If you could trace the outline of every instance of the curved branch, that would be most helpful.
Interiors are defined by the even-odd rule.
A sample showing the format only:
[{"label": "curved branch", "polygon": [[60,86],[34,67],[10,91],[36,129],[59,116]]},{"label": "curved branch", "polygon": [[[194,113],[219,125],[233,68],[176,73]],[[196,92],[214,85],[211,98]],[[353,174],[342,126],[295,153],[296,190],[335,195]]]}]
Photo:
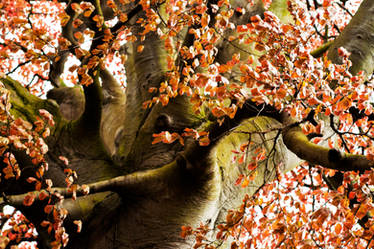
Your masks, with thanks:
[{"label": "curved branch", "polygon": [[72,4],[75,3],[80,2],[77,0],[73,0],[75,1],[70,1],[65,10],[66,14],[70,16],[68,23],[63,27],[62,28],[62,36],[69,40],[72,45],[69,48],[70,51],[73,51],[73,48],[79,46],[79,44],[74,37],[73,32],[73,24],[74,20],[78,17],[78,13],[73,10],[72,8]]},{"label": "curved branch", "polygon": [[210,123],[206,129],[209,134],[210,145],[206,146],[200,146],[198,142],[196,141],[189,145],[187,147],[183,154],[187,161],[192,165],[201,165],[205,160],[211,151],[212,151],[222,138],[229,134],[245,120],[251,118],[261,116],[266,116],[274,119],[279,121],[279,112],[273,107],[265,104],[259,105],[249,100],[242,106],[244,107],[238,109],[234,118],[232,119],[226,117],[223,122],[217,122],[217,121]]},{"label": "curved branch", "polygon": [[[102,66],[100,62],[102,57],[106,50],[99,47],[106,43],[105,31],[108,29],[103,21],[100,27],[92,23],[89,27],[95,34],[89,51],[95,51],[94,56],[84,57],[81,61],[81,68],[85,69],[86,73],[79,75],[79,79],[83,86],[85,98],[85,109],[81,117],[78,121],[79,130],[88,129],[96,134],[99,134],[101,121],[103,97],[102,88],[100,85],[100,75]],[[104,19],[103,13],[101,7],[100,0],[94,0],[95,9],[91,16],[99,15]],[[95,65],[90,67],[90,62],[94,61]],[[93,81],[92,83],[88,83],[90,76]],[[86,24],[91,24],[87,22]]]},{"label": "curved branch", "polygon": [[304,134],[299,126],[300,123],[291,117],[288,113],[279,111],[269,105],[257,105],[251,101],[247,101],[243,107],[237,111],[237,113],[233,119],[226,118],[223,123],[213,122],[207,129],[211,143],[207,146],[199,146],[197,142],[193,143],[185,152],[186,160],[192,163],[197,163],[209,154],[221,138],[228,134],[244,120],[252,117],[261,116],[266,116],[279,121],[283,126],[279,128],[282,129],[282,133],[283,141],[287,148],[301,159],[305,160],[309,162],[326,168],[344,171],[356,171],[363,172],[374,167],[374,161],[368,160],[366,156],[362,155],[356,155],[348,153],[342,153],[335,149],[332,149],[317,145],[309,141],[308,137]]},{"label": "curved branch", "polygon": [[136,6],[127,13],[127,20],[123,22],[119,21],[118,22],[118,23],[111,28],[111,32],[114,34],[118,33],[123,27],[126,24],[134,17],[139,14],[142,10],[142,6],[141,4],[137,4]]},{"label": "curved branch", "polygon": [[75,3],[79,1],[70,1],[65,10],[66,14],[70,17],[68,23],[62,27],[62,37],[66,38],[71,44],[67,50],[61,49],[60,45],[58,48],[58,52],[56,57],[52,58],[50,65],[49,79],[53,86],[57,88],[63,86],[62,82],[60,77],[64,70],[65,64],[67,60],[69,54],[74,52],[74,48],[80,46],[76,40],[73,35],[73,24],[74,20],[79,16],[71,7],[72,3]]},{"label": "curved branch", "polygon": [[298,125],[292,125],[298,123],[286,113],[282,113],[280,116],[280,122],[286,125],[282,132],[283,141],[287,148],[294,153],[300,158],[314,164],[320,165],[326,168],[344,171],[355,171],[364,172],[365,170],[369,170],[374,167],[374,161],[368,160],[366,156],[362,155],[357,155],[346,153],[342,153],[335,149],[331,149],[311,143]]}]

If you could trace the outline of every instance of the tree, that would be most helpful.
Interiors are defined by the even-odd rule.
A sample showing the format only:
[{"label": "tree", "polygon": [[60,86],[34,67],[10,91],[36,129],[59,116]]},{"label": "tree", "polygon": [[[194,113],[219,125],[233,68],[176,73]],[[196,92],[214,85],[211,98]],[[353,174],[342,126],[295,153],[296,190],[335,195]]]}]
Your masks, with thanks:
[{"label": "tree", "polygon": [[[373,1],[364,0],[354,16],[349,1],[219,1],[102,1],[49,1],[5,0],[1,2],[1,23],[0,54],[2,78],[1,106],[2,205],[13,205],[25,215],[16,221],[12,215],[2,215],[2,225],[11,220],[10,226],[0,238],[1,247],[16,245],[22,241],[37,240],[39,248],[82,248],[167,248],[214,248],[218,246],[236,248],[261,248],[260,241],[266,248],[372,248],[374,235],[372,214],[373,158],[373,109],[371,76],[373,72]],[[46,95],[47,99],[34,96],[44,94],[48,85],[53,87]],[[72,57],[79,61],[79,65],[72,65]],[[68,87],[69,80],[77,86]],[[30,229],[36,227],[37,237]],[[125,88],[119,83],[125,79]]]}]

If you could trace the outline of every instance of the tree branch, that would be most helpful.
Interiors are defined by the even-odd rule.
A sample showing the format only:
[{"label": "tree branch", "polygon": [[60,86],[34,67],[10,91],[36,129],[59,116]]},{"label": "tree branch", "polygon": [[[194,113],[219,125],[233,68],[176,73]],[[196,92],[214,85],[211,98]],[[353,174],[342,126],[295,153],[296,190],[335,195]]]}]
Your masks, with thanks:
[{"label": "tree branch", "polygon": [[311,54],[314,58],[318,58],[322,56],[323,56],[323,55],[330,47],[333,43],[333,41],[328,41],[330,42],[327,42],[322,45],[316,49],[311,52]]},{"label": "tree branch", "polygon": [[[107,43],[105,33],[108,29],[103,22],[101,26],[97,26],[97,23],[93,23],[89,26],[95,33],[91,46],[90,51],[97,51],[93,54],[96,56],[85,57],[82,61],[81,69],[83,67],[86,71],[85,75],[79,75],[80,80],[83,85],[84,92],[85,98],[85,108],[84,112],[78,122],[80,128],[88,129],[99,134],[101,120],[102,110],[103,96],[102,89],[100,85],[100,75],[102,66],[101,61],[101,57],[106,54],[105,48],[100,48],[103,44]],[[100,15],[104,20],[104,18],[100,3],[100,0],[94,0],[95,9],[91,16]],[[86,79],[82,76],[93,78],[93,83],[85,84],[84,82]],[[95,63],[97,63],[96,65],[92,66],[89,65],[90,63],[96,57]]]},{"label": "tree branch", "polygon": [[65,64],[67,60],[69,53],[69,51],[59,51],[58,53],[59,59],[56,61],[57,56],[53,58],[54,60],[53,62],[51,59],[50,65],[50,69],[48,77],[54,87],[61,87],[61,79],[60,77],[64,70]]},{"label": "tree branch", "polygon": [[280,112],[273,107],[268,105],[257,105],[251,101],[247,101],[242,108],[237,111],[237,113],[233,119],[226,117],[223,123],[213,122],[207,129],[211,143],[207,146],[199,146],[197,142],[190,146],[185,152],[186,160],[190,161],[193,157],[192,165],[202,160],[214,147],[221,138],[228,134],[244,120],[252,117],[261,116],[266,116],[274,119],[280,122],[283,126],[279,128],[283,130],[282,131],[283,142],[290,151],[296,154],[299,158],[307,161],[313,164],[320,165],[323,167],[343,171],[350,171],[352,170],[362,172],[374,168],[374,161],[370,161],[363,155],[356,155],[348,153],[342,153],[335,149],[331,149],[317,145],[309,141],[308,137],[304,134],[299,126],[300,123],[294,119],[286,112]]},{"label": "tree branch", "polygon": [[124,22],[119,21],[111,28],[111,32],[114,34],[118,33],[121,29],[122,29],[123,25],[127,24],[131,19],[142,11],[142,7],[141,4],[137,4],[134,8],[127,13],[127,20]]},{"label": "tree branch", "polygon": [[26,64],[31,63],[31,60],[26,60],[28,61],[25,61],[21,63],[20,63],[10,71],[5,74],[8,75],[9,75],[15,72],[15,71],[23,66],[28,65]]},{"label": "tree branch", "polygon": [[39,196],[43,195],[47,192],[54,194],[58,194],[66,198],[71,198],[74,194],[77,197],[87,195],[87,186],[90,194],[110,191],[118,193],[122,196],[130,195],[132,196],[155,195],[153,194],[158,193],[174,182],[176,182],[179,177],[182,169],[184,169],[176,160],[159,168],[144,171],[136,172],[130,174],[109,179],[84,185],[78,187],[75,193],[74,193],[68,188],[59,187],[26,193],[25,194],[6,196],[0,198],[0,203],[5,203],[17,207],[21,207],[26,196],[31,194],[35,196],[35,201],[39,200]]},{"label": "tree branch", "polygon": [[126,98],[124,90],[119,83],[107,69],[100,71],[101,82],[102,80],[103,96],[103,105],[102,118],[100,128],[100,134],[106,148],[110,155],[114,154],[116,150],[116,142],[121,136],[123,130],[124,122],[123,120],[126,100]]},{"label": "tree branch", "polygon": [[100,71],[100,76],[102,83],[102,87],[105,92],[112,98],[119,99],[125,98],[125,94],[120,84],[119,83],[108,70],[108,69],[105,68]]},{"label": "tree branch", "polygon": [[203,161],[207,158],[209,154],[215,147],[225,136],[229,134],[245,120],[251,118],[261,116],[266,116],[278,120],[279,118],[279,113],[274,107],[267,105],[256,105],[253,101],[248,100],[243,106],[244,107],[238,109],[236,114],[234,118],[225,117],[224,122],[219,122],[215,121],[210,124],[206,129],[209,134],[210,145],[206,146],[200,146],[198,142],[196,141],[187,146],[183,154],[187,161],[192,165],[201,165]]},{"label": "tree branch", "polygon": [[302,131],[302,129],[298,126],[296,121],[287,113],[281,113],[279,121],[286,126],[282,131],[283,141],[287,148],[294,153],[300,158],[314,164],[320,165],[326,168],[344,171],[358,171],[363,173],[365,170],[369,170],[374,167],[374,161],[369,160],[363,155],[355,155],[347,153],[342,153],[335,149],[331,149],[317,145],[309,141],[306,135]]},{"label": "tree branch", "polygon": [[18,82],[8,77],[6,78],[1,78],[0,80],[11,93],[11,97],[10,100],[12,104],[12,111],[17,117],[21,117],[31,122],[35,121],[35,117],[39,115],[39,109],[45,109],[49,112],[54,116],[54,122],[59,123],[61,118],[59,114],[58,107],[50,101],[41,99],[32,94],[24,87]]},{"label": "tree branch", "polygon": [[73,52],[74,47],[78,47],[79,45],[79,44],[75,39],[73,33],[73,24],[74,20],[78,17],[78,13],[77,13],[72,9],[71,5],[74,3],[80,2],[77,0],[73,0],[75,1],[70,1],[65,10],[66,14],[70,16],[68,23],[63,27],[62,28],[62,36],[68,40],[69,42],[70,40],[71,45],[69,48],[70,51]]}]

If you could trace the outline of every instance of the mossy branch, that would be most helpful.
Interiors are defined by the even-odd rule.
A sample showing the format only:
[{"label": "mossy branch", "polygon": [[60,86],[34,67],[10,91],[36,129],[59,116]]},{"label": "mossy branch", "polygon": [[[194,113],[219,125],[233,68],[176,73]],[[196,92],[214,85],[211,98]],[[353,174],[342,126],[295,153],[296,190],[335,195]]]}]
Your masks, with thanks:
[{"label": "mossy branch", "polygon": [[332,149],[317,145],[309,141],[308,137],[303,132],[299,125],[301,123],[293,119],[287,112],[280,112],[270,105],[257,105],[251,101],[247,101],[243,107],[237,111],[236,116],[232,119],[226,118],[222,124],[215,122],[208,126],[209,137],[211,142],[208,146],[200,146],[196,143],[187,148],[184,154],[188,162],[192,165],[199,165],[214,147],[224,136],[228,134],[244,120],[252,117],[261,116],[266,116],[275,119],[281,123],[283,141],[287,148],[301,159],[305,160],[313,164],[332,169],[343,171],[358,171],[363,173],[365,170],[369,170],[374,167],[374,161],[368,160],[366,156],[362,155],[356,155],[348,153],[342,153],[335,149]]},{"label": "mossy branch", "polygon": [[223,122],[214,121],[207,124],[205,130],[209,133],[209,137],[210,143],[206,146],[200,146],[197,140],[189,144],[188,143],[185,150],[182,154],[190,167],[195,167],[195,171],[199,169],[203,171],[210,170],[205,168],[209,160],[209,156],[208,156],[218,143],[227,135],[228,135],[245,120],[255,117],[262,116],[266,116],[278,120],[279,113],[276,109],[271,106],[265,105],[256,105],[253,101],[248,101],[242,106],[244,107],[238,109],[234,118],[225,117]]},{"label": "mossy branch", "polygon": [[316,49],[311,52],[311,54],[314,58],[318,58],[322,56],[323,56],[323,55],[330,47],[333,43],[335,41],[329,41],[325,43]]},{"label": "mossy branch", "polygon": [[175,160],[171,163],[165,165],[159,168],[143,171],[135,172],[127,175],[115,177],[110,179],[79,186],[74,193],[68,188],[56,187],[48,190],[44,189],[23,194],[6,196],[0,198],[0,203],[5,203],[17,207],[22,206],[26,196],[31,194],[35,196],[35,200],[38,200],[40,195],[45,195],[46,191],[50,193],[56,193],[66,198],[70,198],[74,195],[77,197],[83,196],[88,194],[87,190],[89,190],[89,194],[99,193],[109,191],[115,192],[122,196],[130,195],[133,196],[139,196],[154,195],[159,193],[171,184],[178,182],[178,178],[180,178],[182,172],[185,168]]},{"label": "mossy branch", "polygon": [[10,101],[12,105],[11,113],[17,117],[22,117],[22,118],[31,122],[35,121],[37,116],[39,116],[39,110],[44,109],[51,113],[54,117],[54,121],[57,123],[61,121],[61,117],[59,111],[58,106],[49,100],[44,100],[32,94],[23,86],[17,81],[8,77],[6,78],[1,78],[0,81],[5,85],[6,89],[10,91],[11,95]]}]

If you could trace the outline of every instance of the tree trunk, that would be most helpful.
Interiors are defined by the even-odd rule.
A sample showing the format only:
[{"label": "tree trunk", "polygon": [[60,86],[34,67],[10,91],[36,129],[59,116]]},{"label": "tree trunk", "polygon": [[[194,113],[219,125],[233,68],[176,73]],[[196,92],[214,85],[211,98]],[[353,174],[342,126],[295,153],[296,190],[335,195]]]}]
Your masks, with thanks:
[{"label": "tree trunk", "polygon": [[[55,187],[65,187],[65,164],[58,157],[62,155],[69,159],[68,167],[78,172],[78,184],[95,184],[126,175],[127,182],[114,183],[101,191],[80,197],[75,202],[67,198],[62,205],[70,212],[65,222],[70,234],[70,241],[67,248],[77,249],[83,247],[88,249],[143,248],[182,249],[191,247],[193,241],[182,239],[180,233],[182,225],[198,226],[202,222],[212,228],[225,220],[227,210],[240,206],[244,194],[252,195],[264,184],[275,178],[277,166],[284,172],[296,166],[300,160],[286,148],[278,131],[282,127],[276,115],[257,116],[258,112],[244,114],[232,120],[226,120],[221,127],[212,119],[208,108],[195,112],[188,97],[182,95],[172,99],[166,107],[159,103],[147,109],[142,108],[143,103],[155,96],[147,90],[151,87],[159,87],[167,78],[167,53],[162,42],[155,33],[151,32],[143,39],[127,45],[124,49],[129,57],[126,64],[127,84],[125,93],[107,70],[99,70],[102,86],[98,79],[82,91],[74,89],[74,101],[59,98],[57,92],[50,92],[48,100],[42,100],[30,94],[18,83],[10,79],[1,80],[12,93],[13,114],[32,121],[39,109],[46,109],[54,115],[56,124],[48,141],[49,150],[47,157],[49,168],[46,177],[53,179]],[[152,134],[164,131],[183,133],[185,127],[208,130],[213,138],[209,146],[199,146],[194,139],[187,139],[183,147],[178,141],[170,144],[158,143],[152,145]],[[246,166],[251,158],[256,155],[254,149],[263,145],[269,157],[258,166],[255,180],[246,189],[234,185],[238,175],[251,173]],[[37,227],[41,240],[38,248],[49,248],[50,237],[39,224],[46,217],[33,214],[43,206],[37,203],[29,208],[18,206]],[[242,163],[233,160],[231,151],[240,150],[240,146],[250,140],[254,146],[246,151],[246,160]],[[222,63],[231,59],[233,47],[223,40],[216,60]],[[0,187],[7,195],[16,195],[28,190],[34,190],[31,185]],[[84,223],[82,232],[76,235],[72,221],[76,219],[82,219]],[[18,158],[22,161],[22,168],[26,169],[31,163],[20,154]],[[189,46],[189,34],[184,30],[180,34]],[[233,5],[247,7],[247,1],[236,1]],[[144,45],[144,51],[137,52],[138,45]],[[248,21],[249,16],[245,15],[240,20]],[[373,68],[364,66],[365,70],[372,72]],[[25,178],[33,173],[26,170]],[[141,11],[134,16],[145,15]],[[135,17],[129,21],[135,25]],[[79,110],[75,114],[68,110]],[[368,0],[364,2],[372,7]],[[275,1],[279,4],[286,1]]]}]

